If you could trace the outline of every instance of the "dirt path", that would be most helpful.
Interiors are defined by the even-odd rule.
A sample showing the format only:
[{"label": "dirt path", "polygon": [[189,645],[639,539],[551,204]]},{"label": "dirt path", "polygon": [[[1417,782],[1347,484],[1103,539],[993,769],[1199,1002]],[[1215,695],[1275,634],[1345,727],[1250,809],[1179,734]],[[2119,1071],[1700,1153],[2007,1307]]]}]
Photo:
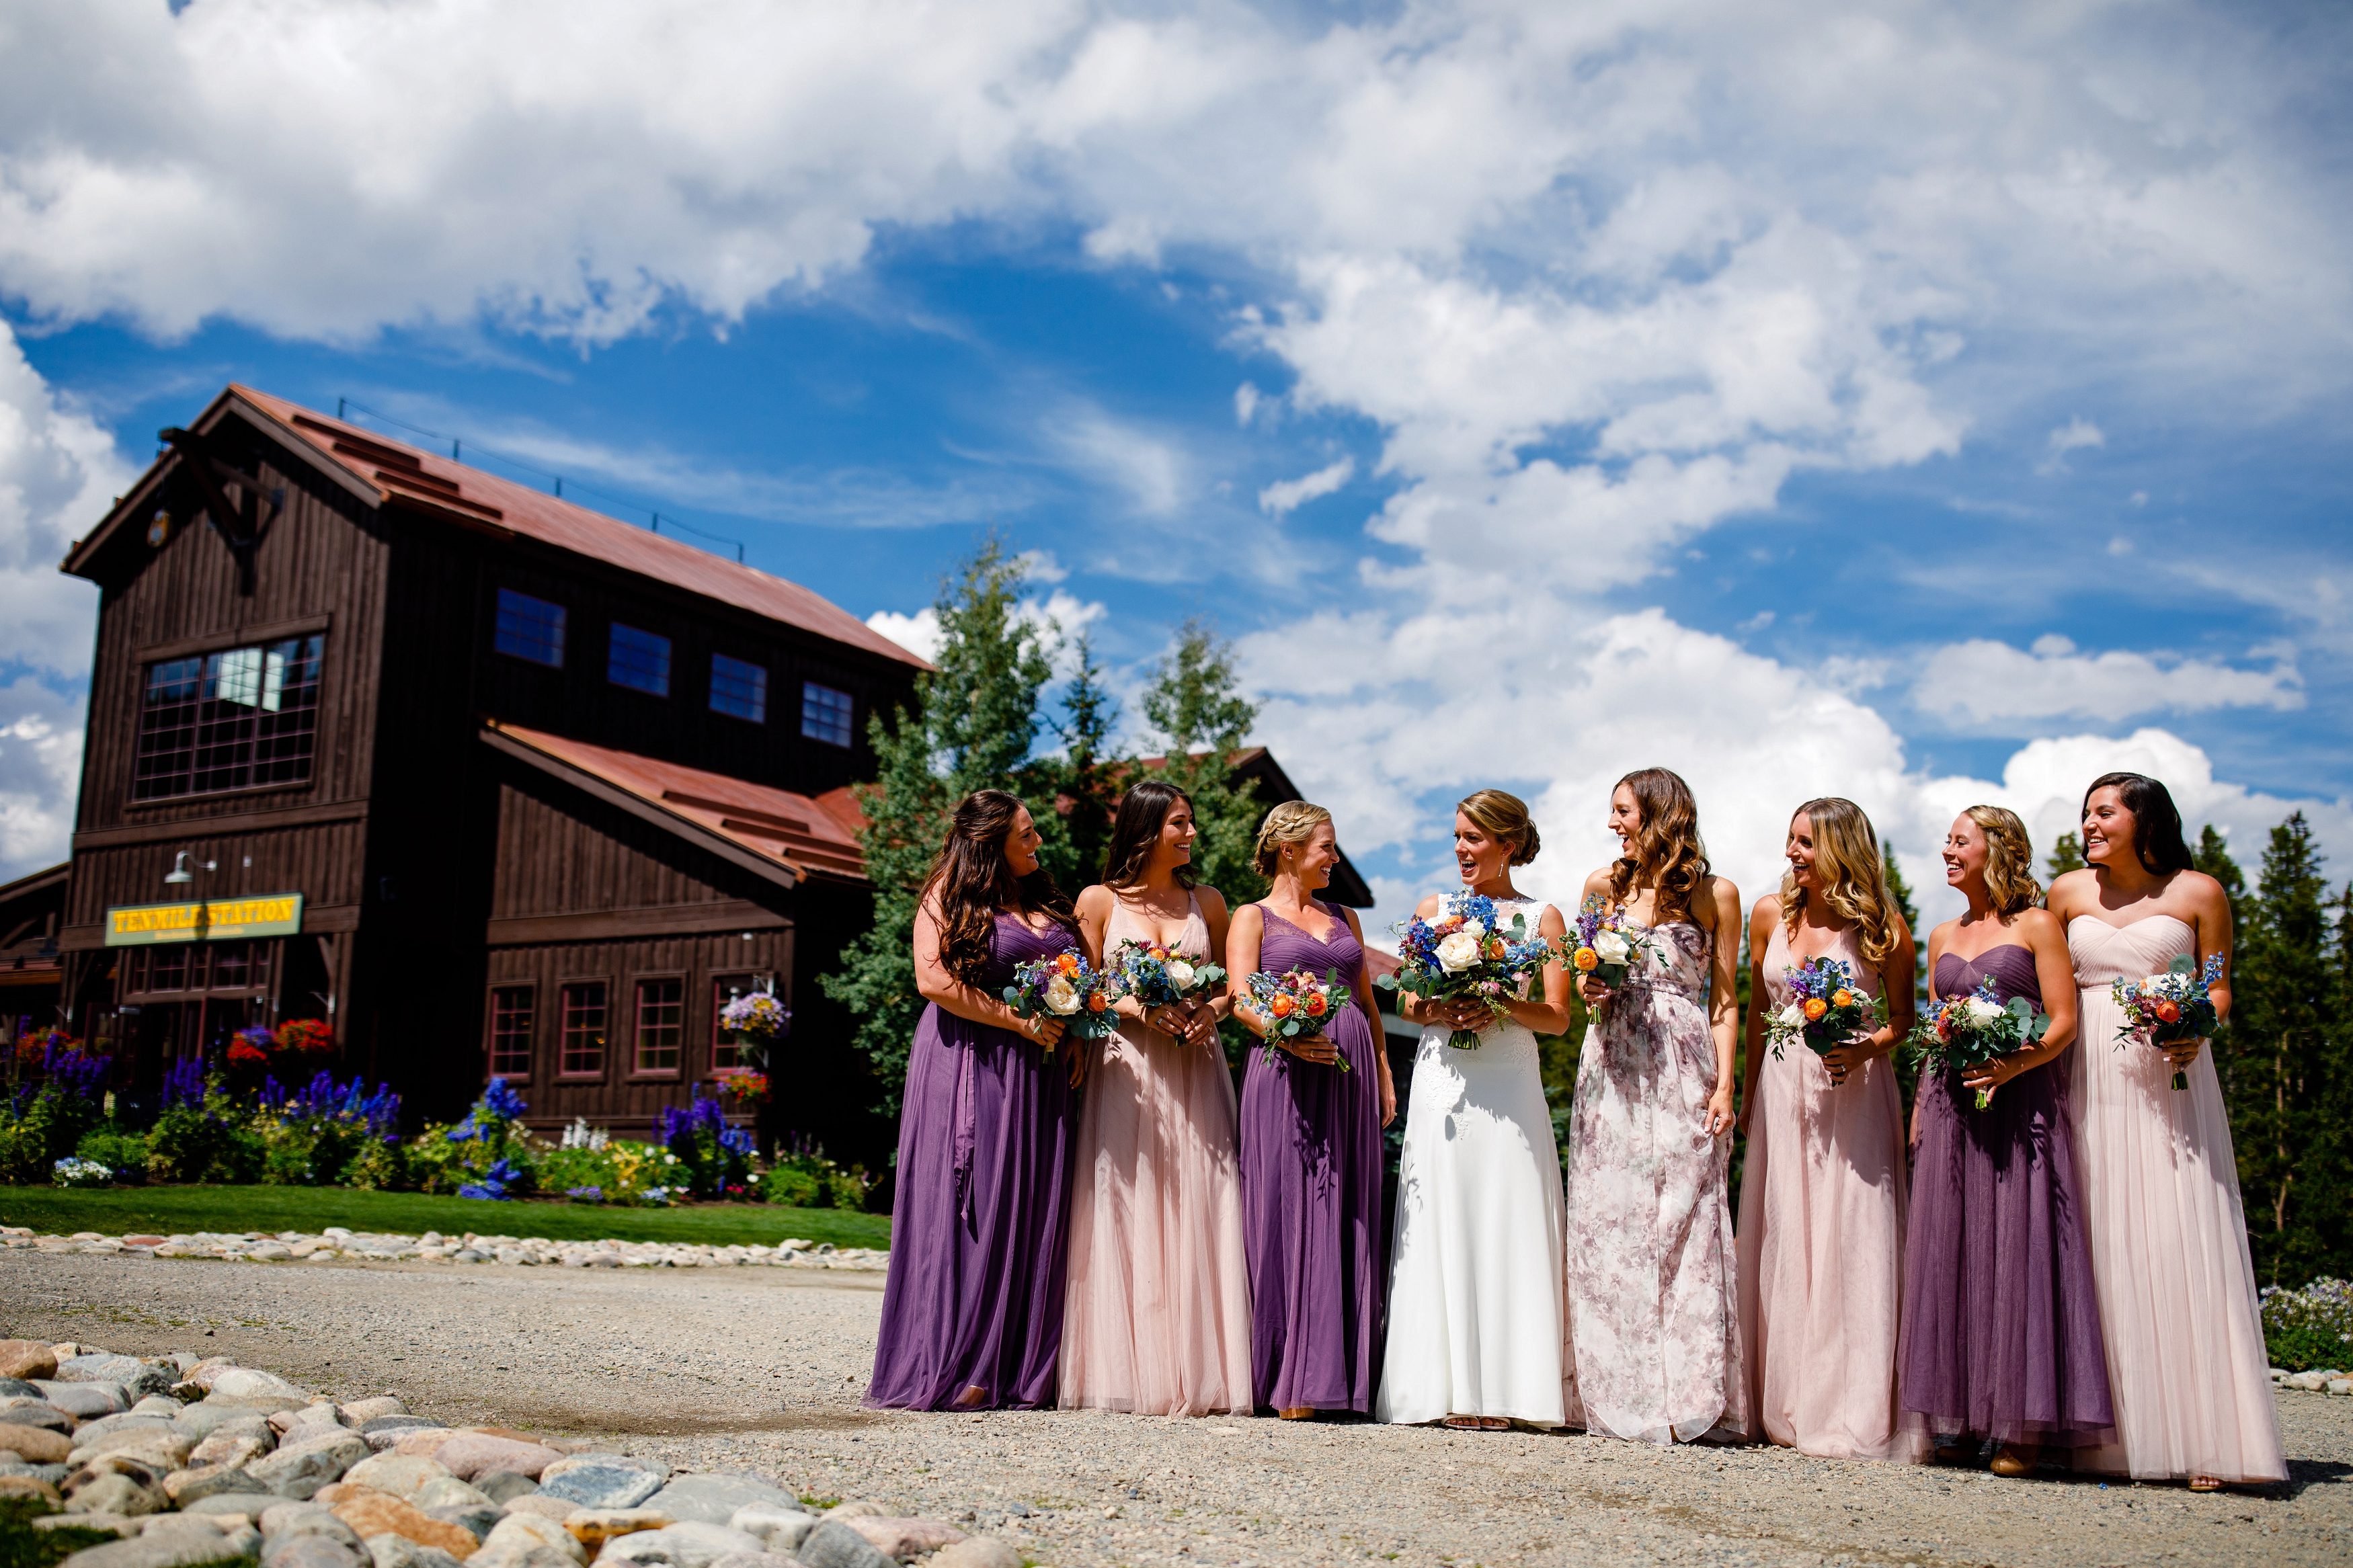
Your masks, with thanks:
[{"label": "dirt path", "polygon": [[2281,1395],[2293,1480],[2275,1496],[2191,1496],[2184,1489],[2057,1479],[2007,1483],[1976,1472],[1811,1461],[1778,1449],[1655,1451],[1596,1438],[1245,1420],[1178,1422],[1098,1414],[882,1415],[860,1408],[880,1303],[880,1277],[747,1269],[604,1271],[385,1265],[263,1265],[37,1255],[0,1253],[0,1334],[83,1340],[130,1352],[215,1349],[343,1396],[390,1391],[442,1417],[615,1436],[684,1468],[757,1471],[804,1493],[867,1498],[951,1518],[968,1512],[1045,1565],[1287,1563],[1393,1560],[1405,1565],[1936,1563],[2338,1565],[2353,1557],[2353,1399]]}]

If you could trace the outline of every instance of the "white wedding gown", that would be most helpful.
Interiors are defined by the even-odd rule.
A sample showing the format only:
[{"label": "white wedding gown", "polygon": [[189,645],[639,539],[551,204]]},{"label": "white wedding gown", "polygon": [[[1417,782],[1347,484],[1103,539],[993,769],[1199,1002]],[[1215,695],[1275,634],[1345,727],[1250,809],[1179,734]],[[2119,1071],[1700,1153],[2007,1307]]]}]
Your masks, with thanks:
[{"label": "white wedding gown", "polygon": [[[1478,1049],[1453,1049],[1444,1025],[1425,1026],[1416,1055],[1399,1173],[1385,1363],[1373,1415],[1385,1422],[1421,1424],[1456,1415],[1509,1418],[1540,1426],[1560,1426],[1565,1413],[1564,1214],[1561,1168],[1541,1078],[1537,1042],[1528,1028],[1506,1019],[1482,1032]],[[1546,907],[1534,900],[1496,900],[1502,921],[1523,911],[1533,927]]]}]

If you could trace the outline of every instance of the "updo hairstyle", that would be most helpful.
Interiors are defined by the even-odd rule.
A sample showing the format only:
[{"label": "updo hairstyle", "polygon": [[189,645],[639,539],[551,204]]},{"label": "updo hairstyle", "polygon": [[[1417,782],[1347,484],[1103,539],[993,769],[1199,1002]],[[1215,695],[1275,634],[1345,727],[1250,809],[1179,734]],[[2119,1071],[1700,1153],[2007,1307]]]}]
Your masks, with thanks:
[{"label": "updo hairstyle", "polygon": [[1273,806],[1262,822],[1257,838],[1253,865],[1260,875],[1272,877],[1278,868],[1281,851],[1285,847],[1305,844],[1318,826],[1333,821],[1330,812],[1306,801],[1291,801]]},{"label": "updo hairstyle", "polygon": [[1516,796],[1497,789],[1480,789],[1458,803],[1456,810],[1493,838],[1513,847],[1508,864],[1516,867],[1533,862],[1540,849],[1540,836],[1525,803]]}]

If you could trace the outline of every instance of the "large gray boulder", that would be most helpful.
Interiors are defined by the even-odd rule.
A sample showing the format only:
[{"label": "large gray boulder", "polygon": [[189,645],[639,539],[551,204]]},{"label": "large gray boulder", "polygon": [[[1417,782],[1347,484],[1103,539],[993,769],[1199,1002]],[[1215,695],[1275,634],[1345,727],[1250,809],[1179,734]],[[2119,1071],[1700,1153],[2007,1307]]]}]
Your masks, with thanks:
[{"label": "large gray boulder", "polygon": [[322,1535],[308,1534],[283,1537],[263,1553],[260,1568],[370,1568],[366,1554]]},{"label": "large gray boulder", "polygon": [[649,1568],[706,1568],[717,1559],[731,1554],[761,1552],[764,1549],[758,1538],[723,1525],[689,1521],[656,1530],[638,1531],[616,1538],[604,1545],[598,1562],[644,1564]]},{"label": "large gray boulder", "polygon": [[843,1521],[823,1520],[808,1533],[794,1555],[807,1568],[895,1568],[895,1562]]},{"label": "large gray boulder", "polygon": [[720,1473],[691,1473],[675,1477],[638,1505],[665,1511],[682,1522],[695,1521],[723,1525],[741,1509],[755,1503],[793,1510],[799,1507],[797,1497],[749,1476]]},{"label": "large gray boulder", "polygon": [[539,1484],[542,1494],[562,1498],[593,1510],[636,1508],[663,1488],[668,1473],[617,1456],[593,1456],[564,1461],[543,1473]]},{"label": "large gray boulder", "polygon": [[364,1436],[335,1426],[319,1435],[288,1442],[247,1467],[248,1473],[281,1495],[300,1500],[312,1497],[322,1487],[336,1480],[373,1452]]}]

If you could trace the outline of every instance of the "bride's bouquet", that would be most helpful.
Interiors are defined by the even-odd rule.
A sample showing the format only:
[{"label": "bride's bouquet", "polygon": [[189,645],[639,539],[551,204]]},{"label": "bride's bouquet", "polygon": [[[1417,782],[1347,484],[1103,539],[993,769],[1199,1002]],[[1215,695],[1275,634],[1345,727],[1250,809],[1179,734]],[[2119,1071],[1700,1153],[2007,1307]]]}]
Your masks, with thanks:
[{"label": "bride's bouquet", "polygon": [[[1485,1003],[1493,1016],[1502,1016],[1504,998],[1515,994],[1523,979],[1554,957],[1550,942],[1529,930],[1524,912],[1514,912],[1509,929],[1498,931],[1493,900],[1464,889],[1449,895],[1443,911],[1433,921],[1415,917],[1396,929],[1399,936],[1400,972],[1376,979],[1381,988],[1419,995],[1426,1000],[1472,998]],[[1447,1044],[1454,1048],[1473,1049],[1481,1043],[1477,1030],[1451,1030]]]},{"label": "bride's bouquet", "polygon": [[1637,955],[1656,950],[1646,934],[1637,934],[1640,923],[1630,921],[1625,909],[1611,909],[1600,895],[1588,895],[1583,901],[1570,930],[1560,941],[1561,957],[1578,975],[1589,974],[1613,989],[1622,985]]},{"label": "bride's bouquet", "polygon": [[[2005,1005],[1995,1001],[1996,979],[1984,975],[1974,993],[1939,1002],[1915,1028],[1908,1041],[1924,1069],[1937,1072],[1955,1067],[1965,1068],[1977,1066],[2041,1040],[2052,1022],[2022,996],[2014,996]],[[1989,1107],[1994,1090],[1990,1086],[1975,1091],[1974,1103],[1980,1111]]]},{"label": "bride's bouquet", "polygon": [[1845,960],[1820,955],[1783,970],[1790,1000],[1767,1020],[1767,1036],[1776,1060],[1781,1059],[1786,1044],[1800,1042],[1820,1056],[1840,1047],[1856,1035],[1874,1029],[1885,1019],[1881,1001],[1860,990]]},{"label": "bride's bouquet", "polygon": [[[1024,1020],[1043,1015],[1062,1020],[1067,1034],[1079,1040],[1099,1039],[1115,1032],[1116,1016],[1111,1010],[1113,994],[1112,974],[1093,969],[1076,950],[1068,950],[1055,957],[1037,960],[1017,966],[1014,984],[1004,987],[1003,999]],[[1043,1048],[1050,1057],[1054,1047],[1050,1043]]]},{"label": "bride's bouquet", "polygon": [[[2210,994],[2211,989],[2222,976],[2222,959],[2219,953],[2208,956],[2201,971],[2189,955],[2177,955],[2165,973],[2150,975],[2137,983],[2118,978],[2112,984],[2112,997],[2126,1017],[2116,1039],[2118,1047],[2137,1036],[2155,1047],[2210,1037],[2218,1024],[2218,1013]],[[2171,1077],[2171,1088],[2179,1092],[2188,1089],[2187,1071],[2178,1068]]]},{"label": "bride's bouquet", "polygon": [[1212,962],[1196,962],[1180,952],[1130,938],[1118,944],[1107,957],[1119,994],[1135,997],[1145,1007],[1188,1005],[1201,999],[1229,978],[1225,970]]},{"label": "bride's bouquet", "polygon": [[[1265,1052],[1269,1063],[1274,1057],[1273,1035],[1290,1040],[1325,1032],[1332,1019],[1350,1005],[1350,993],[1335,967],[1320,978],[1304,970],[1293,968],[1279,974],[1266,972],[1253,973],[1247,984],[1256,1006],[1273,1020]],[[1345,1057],[1336,1057],[1334,1064],[1342,1071],[1351,1070]]]}]

